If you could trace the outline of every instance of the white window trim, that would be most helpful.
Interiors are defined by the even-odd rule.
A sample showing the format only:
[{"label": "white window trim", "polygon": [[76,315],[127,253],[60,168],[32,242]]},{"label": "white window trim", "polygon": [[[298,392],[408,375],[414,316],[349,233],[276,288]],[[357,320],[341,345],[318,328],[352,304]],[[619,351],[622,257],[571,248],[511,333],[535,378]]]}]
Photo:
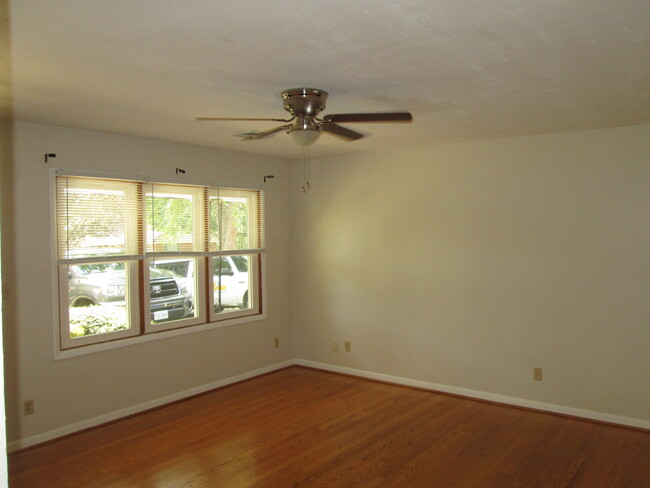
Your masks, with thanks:
[{"label": "white window trim", "polygon": [[[68,289],[68,265],[63,264],[56,267],[58,273],[59,299],[59,320],[60,325],[59,329],[61,348],[73,348],[87,346],[87,345],[97,343],[97,338],[93,336],[73,338],[70,337],[70,329],[68,309],[61,307],[61,303],[69,303]],[[128,303],[130,309],[126,312],[129,319],[140,316],[139,309],[139,300],[136,292],[138,285],[138,281],[137,262],[127,260],[126,265],[128,268],[128,288],[130,296]],[[131,323],[129,329],[110,332],[101,335],[108,341],[119,340],[140,335],[138,324]],[[113,260],[113,262],[123,262],[123,260]]]},{"label": "white window trim", "polygon": [[[191,334],[212,331],[236,325],[267,320],[268,312],[266,266],[265,225],[261,230],[262,247],[256,250],[261,256],[261,280],[260,278],[262,309],[258,314],[234,317],[228,316],[216,322],[210,322],[140,335],[65,349],[61,336],[61,323],[58,263],[57,248],[56,205],[56,176],[62,175],[94,178],[111,178],[134,181],[141,181],[162,183],[196,185],[215,187],[237,188],[260,191],[260,206],[262,222],[265,218],[264,194],[262,185],[247,185],[201,180],[178,180],[170,178],[145,177],[112,173],[69,170],[61,168],[50,168],[49,182],[50,192],[50,246],[52,305],[51,310],[59,312],[52,314],[53,350],[53,360],[62,360],[165,339]],[[242,251],[228,252],[208,252],[186,253],[199,256],[229,254],[233,255],[242,253]]]},{"label": "white window trim", "polygon": [[162,340],[184,335],[204,332],[231,326],[264,320],[268,317],[265,310],[262,314],[252,316],[236,318],[210,323],[174,329],[106,342],[64,350],[54,350],[54,360],[61,360],[115,349],[153,341]]},{"label": "white window trim", "polygon": [[[249,300],[253,300],[253,304],[252,308],[235,311],[223,311],[217,314],[214,310],[215,302],[214,297],[214,293],[211,293],[211,296],[209,310],[209,321],[214,322],[253,315],[256,315],[260,313],[260,304],[258,299],[249,297]],[[227,255],[231,256],[238,255],[244,256],[245,255],[255,259],[259,255],[263,258],[265,255],[257,251],[253,253],[232,253],[222,252],[211,256],[208,266],[208,269],[213,270],[213,258]],[[251,273],[259,275],[259,268],[258,264],[254,262],[254,259],[251,259],[250,270]],[[257,282],[259,288],[260,284],[256,277],[252,278]],[[261,276],[265,276],[263,272]]]},{"label": "white window trim", "polygon": [[215,187],[232,189],[255,190],[264,191],[263,185],[250,185],[238,183],[231,183],[223,181],[215,180],[178,179],[166,177],[160,177],[136,175],[128,175],[116,173],[91,171],[71,170],[63,168],[50,168],[50,179],[53,180],[55,176],[74,176],[90,178],[104,178],[147,183],[156,183],[177,185],[200,186]]}]

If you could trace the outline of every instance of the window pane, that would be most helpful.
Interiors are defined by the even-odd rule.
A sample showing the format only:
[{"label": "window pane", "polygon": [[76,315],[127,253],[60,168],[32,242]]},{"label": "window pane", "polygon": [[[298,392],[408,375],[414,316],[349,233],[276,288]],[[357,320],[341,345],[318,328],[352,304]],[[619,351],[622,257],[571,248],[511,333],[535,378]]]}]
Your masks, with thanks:
[{"label": "window pane", "polygon": [[202,250],[201,233],[202,214],[201,207],[201,190],[196,188],[178,187],[167,185],[156,185],[146,193],[147,221],[146,225],[147,235],[147,252],[189,252]]},{"label": "window pane", "polygon": [[248,271],[249,266],[248,265],[248,256],[233,256],[232,259],[235,264],[235,265],[239,271],[244,272],[244,271]]},{"label": "window pane", "polygon": [[252,298],[255,293],[249,291],[253,282],[251,278],[250,265],[251,256],[224,256],[212,258],[213,266],[214,312],[218,313],[230,312],[249,309],[253,307]]},{"label": "window pane", "polygon": [[107,263],[83,264],[68,266],[69,325],[71,339],[131,329],[128,301],[125,297],[130,296],[129,283],[129,268],[125,262],[110,262]]},{"label": "window pane", "polygon": [[108,180],[67,177],[57,177],[57,212],[58,256],[63,259],[134,254],[138,253],[137,219],[139,210],[138,185],[134,183]]},{"label": "window pane", "polygon": [[209,227],[210,251],[231,250],[242,250],[258,248],[261,244],[261,238],[259,222],[259,192],[248,190],[219,189],[211,191],[209,195]]},{"label": "window pane", "polygon": [[198,312],[196,305],[197,301],[197,277],[196,273],[197,265],[196,259],[192,258],[158,259],[151,262],[149,273],[150,279],[150,324],[155,324],[196,317]]}]

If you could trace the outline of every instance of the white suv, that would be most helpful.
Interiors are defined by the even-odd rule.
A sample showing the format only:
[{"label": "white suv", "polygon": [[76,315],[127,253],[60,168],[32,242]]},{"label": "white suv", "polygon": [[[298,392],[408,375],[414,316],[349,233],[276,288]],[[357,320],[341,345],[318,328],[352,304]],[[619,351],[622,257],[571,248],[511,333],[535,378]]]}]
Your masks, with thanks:
[{"label": "white suv", "polygon": [[244,309],[248,308],[249,256],[223,256],[213,258],[213,277],[215,309],[219,310],[225,307],[235,307]]}]

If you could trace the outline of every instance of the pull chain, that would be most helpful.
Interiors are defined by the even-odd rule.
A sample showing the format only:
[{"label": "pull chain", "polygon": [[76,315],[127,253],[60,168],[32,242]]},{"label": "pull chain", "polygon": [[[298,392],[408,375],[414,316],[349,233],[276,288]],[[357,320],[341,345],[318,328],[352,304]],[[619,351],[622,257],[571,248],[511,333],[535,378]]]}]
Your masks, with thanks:
[{"label": "pull chain", "polygon": [[303,179],[304,183],[300,190],[305,193],[311,188],[310,184],[307,179],[308,167],[307,169],[308,161],[308,149],[306,146],[302,146],[303,166]]}]

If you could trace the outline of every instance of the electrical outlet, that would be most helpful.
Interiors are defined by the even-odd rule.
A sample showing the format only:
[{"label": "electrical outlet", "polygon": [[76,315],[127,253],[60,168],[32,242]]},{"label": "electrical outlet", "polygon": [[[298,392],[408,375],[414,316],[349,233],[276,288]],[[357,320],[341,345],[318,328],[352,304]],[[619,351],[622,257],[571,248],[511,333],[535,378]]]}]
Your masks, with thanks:
[{"label": "electrical outlet", "polygon": [[351,342],[349,341],[345,341],[344,346],[345,352],[350,352],[351,350]]},{"label": "electrical outlet", "polygon": [[25,400],[23,403],[23,414],[24,416],[33,415],[34,413],[34,400],[32,399],[28,399],[30,400]]},{"label": "electrical outlet", "polygon": [[279,348],[280,346],[280,341],[279,337],[275,337],[274,340],[274,346],[275,348]]},{"label": "electrical outlet", "polygon": [[334,352],[338,352],[338,342],[336,341],[332,341],[331,344],[331,351]]},{"label": "electrical outlet", "polygon": [[537,367],[533,369],[533,379],[536,381],[542,381],[542,368],[539,368]]}]

